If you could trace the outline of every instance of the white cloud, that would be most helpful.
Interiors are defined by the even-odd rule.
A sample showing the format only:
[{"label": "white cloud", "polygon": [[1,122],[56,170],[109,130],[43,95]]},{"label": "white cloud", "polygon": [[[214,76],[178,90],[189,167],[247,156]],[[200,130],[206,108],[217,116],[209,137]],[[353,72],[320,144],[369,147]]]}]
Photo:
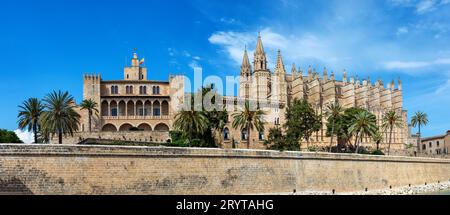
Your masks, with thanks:
[{"label": "white cloud", "polygon": [[436,89],[435,94],[440,95],[446,93],[444,94],[448,94],[450,91],[450,79],[447,80],[447,81]]},{"label": "white cloud", "polygon": [[397,29],[397,33],[395,34],[400,35],[405,34],[409,32],[408,28],[403,26],[404,27],[400,27]]},{"label": "white cloud", "polygon": [[435,0],[421,0],[423,1],[419,1],[416,6],[416,12],[419,14],[423,14],[434,10],[437,3],[437,1]]},{"label": "white cloud", "polygon": [[[281,50],[285,66],[295,62],[303,62],[312,60],[319,61],[330,64],[335,64],[338,60],[332,47],[328,41],[318,37],[313,34],[307,33],[300,35],[288,35],[286,36],[273,31],[269,28],[265,28],[260,32],[262,39],[264,48],[268,57],[269,67],[273,68],[275,63],[277,51],[279,48]],[[209,38],[210,43],[221,46],[222,50],[234,61],[235,65],[241,65],[244,49],[246,45],[249,53],[249,57],[252,62],[252,52],[256,45],[257,37],[257,32],[248,32],[220,31],[212,34]]]},{"label": "white cloud", "polygon": [[19,130],[21,129],[17,129],[14,131],[19,138],[25,143],[33,143],[34,141],[34,134],[31,132],[25,131]]},{"label": "white cloud", "polygon": [[197,61],[193,60],[189,63],[189,65],[188,66],[193,69],[200,68],[201,68],[201,67]]},{"label": "white cloud", "polygon": [[441,58],[436,60],[428,61],[393,61],[385,62],[383,66],[387,69],[417,69],[425,67],[443,65],[450,65],[450,58]]}]

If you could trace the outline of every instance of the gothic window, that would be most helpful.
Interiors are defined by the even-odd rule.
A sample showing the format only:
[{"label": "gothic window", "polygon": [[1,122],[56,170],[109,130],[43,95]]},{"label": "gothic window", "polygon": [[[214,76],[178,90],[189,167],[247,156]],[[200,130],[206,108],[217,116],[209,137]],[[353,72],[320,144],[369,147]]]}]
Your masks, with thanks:
[{"label": "gothic window", "polygon": [[129,79],[129,74],[127,74],[127,79]]},{"label": "gothic window", "polygon": [[262,131],[260,132],[259,133],[259,140],[264,140],[264,132]]},{"label": "gothic window", "polygon": [[241,139],[243,140],[247,140],[248,136],[247,133],[247,129],[244,128],[241,132]]},{"label": "gothic window", "polygon": [[425,150],[426,148],[426,144],[424,144],[423,143],[422,150]]},{"label": "gothic window", "polygon": [[155,107],[153,110],[153,115],[156,116],[160,116],[161,114],[160,112],[160,108],[159,107]]},{"label": "gothic window", "polygon": [[114,86],[116,85],[112,86],[111,87],[111,94],[118,94],[118,86]]},{"label": "gothic window", "polygon": [[146,86],[140,86],[139,89],[139,94],[143,95],[148,93],[146,91]]},{"label": "gothic window", "polygon": [[429,146],[431,149],[432,145],[432,142],[429,142]]},{"label": "gothic window", "polygon": [[437,147],[439,147],[439,141],[437,141],[436,144]]},{"label": "gothic window", "polygon": [[224,138],[224,140],[229,140],[229,129],[227,128],[225,128],[223,132]]},{"label": "gothic window", "polygon": [[117,116],[118,114],[117,108],[112,108],[111,111],[111,116]]},{"label": "gothic window", "polygon": [[160,87],[158,86],[153,86],[152,91],[153,94],[155,95],[159,95],[160,93]]}]

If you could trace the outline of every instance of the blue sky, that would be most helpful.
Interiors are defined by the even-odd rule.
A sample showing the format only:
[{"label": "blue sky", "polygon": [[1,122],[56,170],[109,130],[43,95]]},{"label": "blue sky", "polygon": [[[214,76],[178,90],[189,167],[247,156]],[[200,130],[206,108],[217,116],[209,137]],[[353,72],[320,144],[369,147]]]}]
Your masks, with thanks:
[{"label": "blue sky", "polygon": [[0,9],[0,59],[1,71],[0,128],[16,129],[17,106],[24,100],[30,97],[41,98],[53,90],[69,90],[79,103],[82,97],[82,74],[87,73],[101,73],[104,79],[122,79],[122,67],[130,59],[133,48],[137,48],[140,57],[145,57],[150,79],[166,80],[169,73],[184,74],[192,77],[192,66],[202,67],[204,75],[235,75],[239,73],[239,65],[246,44],[251,53],[254,48],[258,31],[260,30],[271,67],[275,64],[276,49],[281,49],[287,69],[293,62],[305,70],[309,64],[321,72],[324,67],[334,71],[339,80],[345,68],[350,74],[358,74],[361,79],[369,77],[374,81],[379,78],[386,83],[401,76],[404,92],[404,106],[410,116],[419,109],[429,115],[430,124],[423,130],[424,135],[440,134],[450,129],[450,53],[450,0],[334,0],[314,1],[282,0],[260,1],[218,1],[212,0],[174,1],[44,1],[2,1]]}]

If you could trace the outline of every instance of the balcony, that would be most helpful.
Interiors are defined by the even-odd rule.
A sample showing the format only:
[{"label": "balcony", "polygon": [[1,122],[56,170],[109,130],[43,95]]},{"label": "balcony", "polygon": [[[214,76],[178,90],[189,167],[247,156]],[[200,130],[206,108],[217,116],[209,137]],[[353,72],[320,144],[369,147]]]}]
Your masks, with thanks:
[{"label": "balcony", "polygon": [[167,120],[171,119],[171,117],[170,115],[154,116],[149,115],[143,116],[136,116],[130,115],[132,116],[102,116],[101,119],[106,120]]}]

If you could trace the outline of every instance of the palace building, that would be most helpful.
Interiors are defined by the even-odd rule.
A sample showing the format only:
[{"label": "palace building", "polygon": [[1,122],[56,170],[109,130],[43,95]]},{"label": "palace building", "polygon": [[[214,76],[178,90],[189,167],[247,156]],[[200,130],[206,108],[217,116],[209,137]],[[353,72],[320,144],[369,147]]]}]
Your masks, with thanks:
[{"label": "palace building", "polygon": [[[246,148],[246,139],[251,138],[251,148],[262,149],[266,147],[263,143],[271,127],[282,127],[285,121],[285,108],[295,99],[306,99],[319,114],[325,115],[327,105],[337,101],[343,108],[358,107],[367,109],[377,117],[377,121],[380,126],[383,114],[390,110],[395,110],[402,116],[405,126],[395,129],[392,138],[391,150],[402,150],[408,140],[407,111],[403,109],[402,86],[400,79],[395,87],[394,81],[385,84],[380,79],[372,83],[370,79],[361,80],[356,76],[350,76],[344,71],[342,80],[336,80],[334,74],[325,68],[321,74],[311,67],[307,68],[306,72],[292,64],[289,74],[287,72],[282,57],[281,51],[278,51],[275,68],[271,71],[269,67],[261,36],[259,34],[252,63],[249,59],[247,50],[243,50],[243,58],[240,73],[238,97],[224,97],[225,101],[236,105],[241,104],[238,100],[256,100],[262,104],[260,107],[265,111],[265,132],[252,131],[249,138],[246,130],[232,129],[233,111],[229,112],[229,120],[221,135],[217,135],[216,139],[221,147],[228,148],[234,146],[240,148]],[[94,119],[93,132],[88,132],[88,117],[86,111],[78,110],[82,116],[80,130],[75,136],[75,141],[90,137],[94,138],[154,142],[164,142],[170,139],[168,131],[172,130],[172,124],[176,113],[185,100],[184,90],[185,80],[184,76],[170,76],[168,81],[159,81],[149,80],[149,75],[146,67],[142,66],[141,61],[135,52],[130,65],[125,67],[123,71],[124,76],[123,80],[107,81],[102,79],[100,75],[84,75],[83,99],[92,99],[99,104],[99,116]],[[313,135],[308,143],[317,146],[329,146],[329,139],[326,135],[326,120],[324,116],[322,129]],[[374,146],[370,139],[364,139],[362,146]],[[385,131],[386,139],[389,134]]]}]

